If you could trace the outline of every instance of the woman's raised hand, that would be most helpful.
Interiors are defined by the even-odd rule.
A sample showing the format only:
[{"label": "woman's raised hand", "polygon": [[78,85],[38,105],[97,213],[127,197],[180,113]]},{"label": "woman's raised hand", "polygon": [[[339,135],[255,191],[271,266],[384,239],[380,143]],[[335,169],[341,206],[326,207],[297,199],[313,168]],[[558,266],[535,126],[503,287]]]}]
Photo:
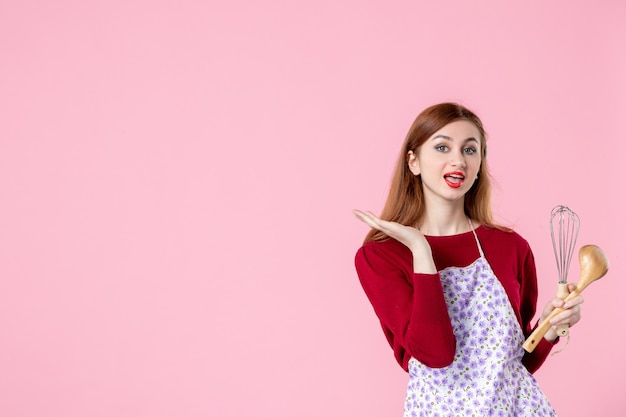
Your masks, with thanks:
[{"label": "woman's raised hand", "polygon": [[424,236],[415,227],[405,226],[399,223],[383,220],[370,212],[364,212],[356,209],[352,211],[356,217],[371,227],[378,230],[399,241],[413,251],[413,248],[419,248],[419,246],[425,242]]},{"label": "woman's raised hand", "polygon": [[390,237],[395,239],[409,248],[413,254],[414,268],[414,272],[425,273],[436,273],[437,271],[435,267],[430,246],[422,233],[417,228],[403,225],[399,223],[383,220],[370,212],[364,212],[356,209],[352,211],[356,217],[371,227],[384,233]]}]

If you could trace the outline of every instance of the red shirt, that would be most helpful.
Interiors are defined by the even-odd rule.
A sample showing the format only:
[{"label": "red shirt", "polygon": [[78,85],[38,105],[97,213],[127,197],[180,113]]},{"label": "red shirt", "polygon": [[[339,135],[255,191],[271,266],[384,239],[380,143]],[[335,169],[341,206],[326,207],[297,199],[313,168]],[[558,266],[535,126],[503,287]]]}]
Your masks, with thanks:
[{"label": "red shirt", "polygon": [[[453,362],[456,344],[446,306],[439,274],[417,274],[413,272],[412,255],[408,248],[393,238],[382,241],[368,242],[359,249],[355,258],[355,266],[363,288],[379,319],[386,337],[394,351],[395,359],[408,372],[408,361],[412,357],[430,367],[445,367]],[[525,336],[532,332],[531,321],[535,313],[537,298],[537,280],[533,254],[526,240],[516,233],[480,226],[475,230],[488,262],[504,288]],[[451,266],[466,267],[481,256],[472,231],[458,235],[450,236],[425,236],[432,249],[434,261],[438,271]],[[545,360],[553,345],[543,338],[532,353],[525,352],[522,362],[531,373],[535,372]]]}]

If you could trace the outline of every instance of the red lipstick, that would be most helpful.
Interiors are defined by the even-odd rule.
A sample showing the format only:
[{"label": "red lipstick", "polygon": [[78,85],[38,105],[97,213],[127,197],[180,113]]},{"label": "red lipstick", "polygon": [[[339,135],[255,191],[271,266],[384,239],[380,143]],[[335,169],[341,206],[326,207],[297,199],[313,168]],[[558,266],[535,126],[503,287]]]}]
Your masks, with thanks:
[{"label": "red lipstick", "polygon": [[444,179],[447,185],[452,188],[458,188],[463,184],[465,177],[465,176],[462,172],[456,171],[455,172],[451,172],[444,174]]}]

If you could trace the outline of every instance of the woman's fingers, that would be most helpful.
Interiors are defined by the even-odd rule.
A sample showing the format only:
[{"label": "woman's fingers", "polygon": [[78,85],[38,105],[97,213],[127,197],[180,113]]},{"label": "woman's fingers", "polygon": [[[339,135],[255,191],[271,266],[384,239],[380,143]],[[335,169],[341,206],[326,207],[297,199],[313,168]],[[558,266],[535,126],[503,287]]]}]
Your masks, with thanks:
[{"label": "woman's fingers", "polygon": [[577,323],[581,318],[581,305],[584,301],[584,297],[580,296],[575,297],[562,305],[557,307],[565,309],[563,311],[553,317],[549,322],[554,325],[564,324],[568,324],[571,326]]},{"label": "woman's fingers", "polygon": [[422,234],[414,227],[406,226],[396,222],[388,221],[381,219],[369,211],[365,212],[360,210],[353,210],[353,214],[362,221],[371,227],[380,231],[404,244],[412,250],[416,248],[422,248],[427,245],[426,241]]},{"label": "woman's fingers", "polygon": [[580,321],[581,317],[580,312],[573,309],[563,311],[550,320],[550,324],[555,327],[562,324],[566,324],[570,326],[573,326]]},{"label": "woman's fingers", "polygon": [[387,233],[393,229],[396,223],[391,222],[383,220],[378,217],[372,213],[368,211],[364,212],[356,209],[353,212],[357,218],[367,224],[371,227],[384,232]]},{"label": "woman's fingers", "polygon": [[356,209],[352,211],[354,215],[369,226],[378,230],[384,231],[381,229],[380,220],[373,213],[369,212],[364,212]]},{"label": "woman's fingers", "polygon": [[563,308],[568,309],[572,308],[573,307],[578,306],[584,302],[584,299],[582,295],[579,295],[564,303]]},{"label": "woman's fingers", "polygon": [[[555,298],[547,303],[543,311],[542,317],[547,317],[555,308],[562,308],[563,310],[550,319],[550,323],[555,326],[562,324],[569,324],[570,326],[581,320],[581,305],[584,301],[584,299],[580,294],[565,303],[564,301],[559,298]],[[572,291],[576,288],[574,284],[570,284],[569,290]]]},{"label": "woman's fingers", "polygon": [[371,226],[370,221],[368,217],[365,212],[359,211],[361,210],[354,209],[352,212],[358,219],[367,224]]}]

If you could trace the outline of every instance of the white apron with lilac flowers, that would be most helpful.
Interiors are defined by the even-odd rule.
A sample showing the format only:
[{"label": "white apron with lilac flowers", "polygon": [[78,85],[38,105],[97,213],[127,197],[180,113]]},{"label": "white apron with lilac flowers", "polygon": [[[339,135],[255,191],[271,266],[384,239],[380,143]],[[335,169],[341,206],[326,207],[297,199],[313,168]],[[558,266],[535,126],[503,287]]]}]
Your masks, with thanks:
[{"label": "white apron with lilac flowers", "polygon": [[456,341],[456,353],[452,364],[443,368],[429,368],[412,357],[409,362],[409,381],[405,403],[404,416],[438,416],[442,417],[463,416],[503,416],[507,417],[530,416],[557,416],[534,378],[522,364],[524,335],[504,289],[487,262],[475,232],[473,231],[481,256],[468,267],[449,267],[439,272]]}]

